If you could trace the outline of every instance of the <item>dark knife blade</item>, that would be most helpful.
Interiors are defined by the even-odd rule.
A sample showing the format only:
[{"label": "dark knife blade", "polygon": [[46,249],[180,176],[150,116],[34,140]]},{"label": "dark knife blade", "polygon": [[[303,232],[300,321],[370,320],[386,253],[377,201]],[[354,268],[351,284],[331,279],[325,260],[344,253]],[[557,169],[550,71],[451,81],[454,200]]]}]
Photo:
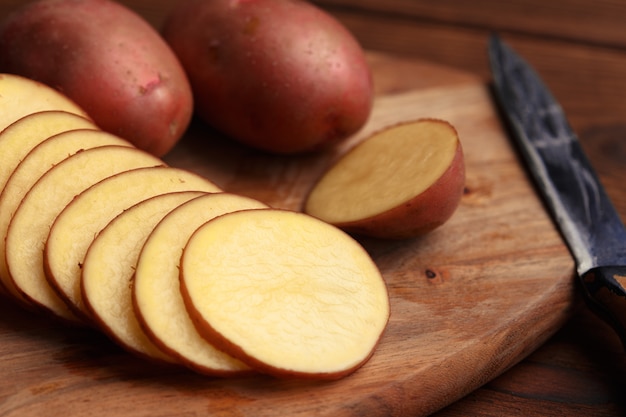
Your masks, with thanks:
[{"label": "dark knife blade", "polygon": [[626,347],[626,229],[585,154],[560,105],[532,67],[494,34],[489,42],[489,54],[495,94],[528,169],[534,181],[575,260],[577,274],[580,279],[587,304],[613,327]]}]

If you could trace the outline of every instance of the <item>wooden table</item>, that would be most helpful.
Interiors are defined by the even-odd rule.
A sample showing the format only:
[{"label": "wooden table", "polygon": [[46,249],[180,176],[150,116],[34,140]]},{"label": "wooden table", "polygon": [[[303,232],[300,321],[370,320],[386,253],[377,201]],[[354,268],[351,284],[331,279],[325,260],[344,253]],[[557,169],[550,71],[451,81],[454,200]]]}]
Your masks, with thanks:
[{"label": "wooden table", "polygon": [[[414,0],[316,0],[318,4],[330,11],[351,29],[367,49],[444,65],[489,82],[486,41],[490,32],[497,31],[536,67],[561,102],[620,214],[626,219],[626,130],[626,3],[606,0],[558,0],[550,2],[535,0],[512,1],[478,0],[471,2],[456,0],[433,2]],[[464,416],[622,416],[626,414],[626,401],[623,394],[626,383],[626,356],[617,338],[605,324],[583,309],[541,347],[508,371],[457,402],[436,413],[439,417]],[[164,17],[158,12],[168,0],[124,0],[157,27]],[[396,72],[381,67],[382,89],[404,88],[407,81]],[[0,17],[24,1],[10,0],[0,4]],[[437,84],[437,78],[412,82]]]}]

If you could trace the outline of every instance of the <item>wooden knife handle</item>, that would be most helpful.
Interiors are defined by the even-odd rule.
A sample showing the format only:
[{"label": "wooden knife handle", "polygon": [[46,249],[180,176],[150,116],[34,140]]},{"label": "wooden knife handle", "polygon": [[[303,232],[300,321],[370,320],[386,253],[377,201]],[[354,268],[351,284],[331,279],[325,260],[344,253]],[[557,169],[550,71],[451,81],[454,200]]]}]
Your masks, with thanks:
[{"label": "wooden knife handle", "polygon": [[626,266],[606,266],[593,268],[583,275],[581,280],[586,294],[586,300],[590,308],[614,328],[621,339],[623,345],[626,349]]}]

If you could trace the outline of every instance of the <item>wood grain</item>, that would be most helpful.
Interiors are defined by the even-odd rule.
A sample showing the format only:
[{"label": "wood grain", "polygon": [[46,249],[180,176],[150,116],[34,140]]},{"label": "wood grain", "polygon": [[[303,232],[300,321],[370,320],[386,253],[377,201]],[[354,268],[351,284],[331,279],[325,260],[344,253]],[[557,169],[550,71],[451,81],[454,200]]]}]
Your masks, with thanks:
[{"label": "wood grain", "polygon": [[[565,101],[564,107],[575,128],[579,129],[590,122],[601,123],[619,122],[621,115],[626,113],[626,102],[616,100],[616,91],[626,91],[626,78],[622,76],[626,70],[626,57],[621,50],[608,47],[599,48],[585,44],[581,45],[560,39],[548,38],[539,43],[529,35],[503,32],[503,36],[516,50],[528,59],[551,87],[556,97],[593,97],[593,99]],[[358,38],[365,48],[438,63],[473,73],[488,81],[490,77],[486,48],[487,39],[492,31],[490,27],[446,26],[426,21],[404,19],[386,15],[379,16],[358,14],[352,11],[338,10],[335,14]]]},{"label": "wood grain", "polygon": [[[429,23],[433,25],[473,28],[522,33],[554,38],[583,43],[592,43],[622,47],[626,46],[626,34],[623,29],[626,3],[607,0],[590,2],[586,0],[572,0],[545,2],[538,0],[515,0],[503,2],[496,0],[478,0],[471,2],[460,0],[446,0],[433,2],[414,0],[388,0],[383,2],[375,0],[314,0],[314,2],[333,11],[348,10],[362,14],[391,16],[416,23]],[[602,28],[597,25],[598,21],[603,23]]]},{"label": "wood grain", "polygon": [[[0,357],[4,371],[0,380],[0,416],[63,415],[194,415],[210,410],[222,415],[280,416],[284,415],[381,416],[427,415],[449,404],[496,377],[536,349],[562,326],[578,304],[574,291],[573,262],[528,181],[501,126],[487,88],[480,82],[451,70],[451,84],[414,89],[379,96],[369,124],[336,152],[342,151],[380,127],[403,120],[422,117],[436,117],[448,120],[457,127],[465,150],[467,166],[467,188],[460,207],[449,223],[426,237],[403,242],[361,240],[382,270],[391,294],[392,317],[380,345],[372,359],[357,373],[339,381],[328,383],[269,379],[263,376],[229,380],[212,379],[181,370],[156,367],[123,352],[97,333],[66,328],[4,305],[2,317],[17,317],[0,321]],[[288,159],[255,152],[218,135],[196,121],[187,136],[166,159],[171,165],[185,167],[211,179],[226,190],[257,198],[277,207],[297,209],[312,182],[335,157],[336,151]],[[444,80],[446,68],[419,62],[412,68]],[[371,58],[378,70],[408,63],[377,55]]]}]

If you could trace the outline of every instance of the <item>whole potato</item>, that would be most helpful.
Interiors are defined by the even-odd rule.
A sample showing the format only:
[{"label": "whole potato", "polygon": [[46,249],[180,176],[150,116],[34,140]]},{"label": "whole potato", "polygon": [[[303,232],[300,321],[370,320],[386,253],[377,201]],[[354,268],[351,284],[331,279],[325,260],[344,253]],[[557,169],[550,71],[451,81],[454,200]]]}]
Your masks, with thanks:
[{"label": "whole potato", "polygon": [[330,15],[307,2],[296,0],[186,0],[177,5],[164,24],[163,35],[178,56],[187,73],[193,89],[197,114],[209,124],[241,142],[268,151],[285,154],[314,150],[347,137],[357,131],[368,119],[372,105],[373,89],[370,70],[361,47],[349,31]]},{"label": "whole potato", "polygon": [[180,138],[188,126],[193,110],[192,92],[184,71],[175,55],[157,31],[136,13],[117,3],[107,0],[40,0],[25,5],[8,16],[0,25],[0,71],[13,73],[37,80],[56,88],[79,104],[102,129],[123,137],[137,146],[158,156],[165,154]]}]

